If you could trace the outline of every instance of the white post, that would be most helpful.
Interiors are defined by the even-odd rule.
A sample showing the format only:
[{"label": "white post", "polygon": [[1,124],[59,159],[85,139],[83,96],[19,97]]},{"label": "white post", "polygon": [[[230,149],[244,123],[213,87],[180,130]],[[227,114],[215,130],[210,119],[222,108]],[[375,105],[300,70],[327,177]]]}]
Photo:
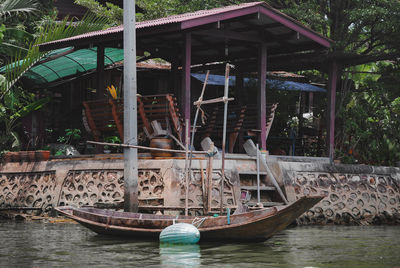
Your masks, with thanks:
[{"label": "white post", "polygon": [[[124,8],[123,18],[124,26],[123,40],[124,50],[124,85],[123,89],[124,105],[124,144],[137,145],[137,87],[136,64],[136,40],[135,17],[135,0],[124,0],[123,4]],[[131,212],[138,212],[138,167],[137,148],[124,148],[124,186],[125,190],[124,197],[124,210]]]}]

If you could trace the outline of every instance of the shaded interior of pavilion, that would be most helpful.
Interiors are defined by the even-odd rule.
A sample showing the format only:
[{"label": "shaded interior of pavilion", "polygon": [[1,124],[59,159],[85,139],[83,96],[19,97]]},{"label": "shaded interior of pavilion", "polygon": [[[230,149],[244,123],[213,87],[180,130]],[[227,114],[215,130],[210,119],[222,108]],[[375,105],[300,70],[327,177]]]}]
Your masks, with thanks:
[{"label": "shaded interior of pavilion", "polygon": [[[214,76],[223,75],[227,62],[232,66],[230,74],[235,82],[230,85],[229,95],[235,99],[228,104],[228,151],[233,152],[242,152],[243,141],[251,137],[262,149],[271,150],[268,142],[273,143],[274,135],[269,135],[268,122],[271,116],[272,104],[278,103],[279,109],[285,109],[295,103],[285,103],[274,97],[273,86],[268,82],[267,75],[279,71],[291,72],[314,69],[326,72],[329,78],[326,92],[314,93],[314,99],[320,99],[317,94],[327,98],[327,102],[324,129],[328,146],[322,146],[324,151],[319,156],[329,156],[333,154],[334,115],[331,108],[335,106],[336,70],[336,63],[324,56],[333,42],[264,3],[257,2],[173,16],[151,21],[140,22],[136,23],[136,39],[138,70],[138,127],[147,143],[153,132],[152,118],[159,121],[163,129],[168,129],[180,141],[184,144],[184,135],[185,121],[192,125],[196,107],[192,104],[199,98],[204,80],[195,75],[204,77],[207,70]],[[49,82],[52,88],[63,88],[59,96],[66,97],[82,111],[95,113],[109,107],[109,115],[103,121],[109,120],[108,125],[113,125],[112,130],[123,139],[123,133],[120,128],[123,124],[121,93],[115,100],[106,86],[115,85],[122,86],[123,57],[116,55],[110,56],[110,52],[117,48],[123,48],[123,25],[113,28],[44,44],[39,47],[43,51],[65,50],[62,56],[54,55],[53,60],[84,50],[96,53],[95,70],[74,72],[63,78]],[[222,139],[221,104],[203,105],[203,121],[198,120],[195,146],[200,146],[200,141],[205,137],[211,137],[218,147]],[[89,114],[70,114],[81,120],[87,129],[93,133],[86,138],[103,141],[108,130],[99,128],[93,131],[94,118],[90,119]],[[204,99],[222,97],[223,85],[210,82],[206,89]],[[303,97],[302,101],[310,106],[311,91],[297,92],[295,98]],[[84,93],[73,93],[72,87],[79,85],[81,87],[92,88]],[[166,115],[152,115],[162,106],[168,107],[162,112]],[[70,93],[66,94],[65,87],[70,87]],[[304,107],[303,111],[307,112],[312,111]],[[295,154],[285,149],[286,154]],[[164,62],[169,62],[166,68]]]}]

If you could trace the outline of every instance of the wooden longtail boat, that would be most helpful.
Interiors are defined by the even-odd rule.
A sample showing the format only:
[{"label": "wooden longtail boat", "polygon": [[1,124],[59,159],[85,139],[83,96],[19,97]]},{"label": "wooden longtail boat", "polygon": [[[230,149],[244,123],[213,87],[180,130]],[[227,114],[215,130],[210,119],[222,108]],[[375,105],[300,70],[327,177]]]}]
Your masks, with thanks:
[{"label": "wooden longtail boat", "polygon": [[141,213],[119,212],[113,210],[90,208],[59,207],[55,209],[62,214],[78,222],[84,226],[99,234],[138,238],[150,238],[157,239],[161,231],[168,226],[178,222],[191,223],[196,223],[201,235],[201,241],[208,241],[212,240],[225,241],[262,241],[268,239],[276,233],[284,229],[298,217],[319,202],[324,197],[320,196],[305,196],[293,203],[288,205],[265,208],[239,214],[234,214],[229,216],[220,216],[216,217],[208,216],[197,217],[189,216],[175,216],[148,214]]}]

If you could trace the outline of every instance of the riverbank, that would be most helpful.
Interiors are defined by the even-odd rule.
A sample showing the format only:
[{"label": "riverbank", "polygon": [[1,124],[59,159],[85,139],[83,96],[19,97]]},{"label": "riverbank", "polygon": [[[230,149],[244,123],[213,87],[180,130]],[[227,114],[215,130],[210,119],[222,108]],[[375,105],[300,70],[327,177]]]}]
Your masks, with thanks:
[{"label": "riverbank", "polygon": [[[294,201],[305,195],[322,195],[326,196],[320,203],[299,218],[297,222],[301,225],[317,224],[322,225],[342,224],[347,225],[398,224],[400,217],[400,168],[331,164],[324,158],[275,157],[269,155],[268,164],[289,201]],[[50,215],[54,207],[66,205],[77,206],[92,206],[99,203],[108,204],[122,203],[123,199],[123,161],[121,155],[95,155],[97,156],[62,159],[53,159],[49,161],[31,162],[14,162],[0,164],[0,208],[21,207],[39,209],[26,214],[39,216]],[[183,211],[185,202],[184,159],[139,159],[139,206],[142,211],[152,213],[159,211],[166,213],[178,213]],[[227,155],[227,158],[224,185],[224,206],[234,208],[242,199],[242,193],[252,201],[257,197],[254,184],[256,177],[256,161],[245,155]],[[204,204],[202,179],[208,160],[196,159],[192,163],[193,177],[189,189],[189,211],[193,214],[202,213]],[[211,203],[214,208],[219,208],[221,200],[219,190],[221,175],[221,160],[214,160],[212,176],[213,190],[212,188]],[[261,197],[264,204],[279,204],[279,197],[273,192],[268,175],[261,169]]]}]

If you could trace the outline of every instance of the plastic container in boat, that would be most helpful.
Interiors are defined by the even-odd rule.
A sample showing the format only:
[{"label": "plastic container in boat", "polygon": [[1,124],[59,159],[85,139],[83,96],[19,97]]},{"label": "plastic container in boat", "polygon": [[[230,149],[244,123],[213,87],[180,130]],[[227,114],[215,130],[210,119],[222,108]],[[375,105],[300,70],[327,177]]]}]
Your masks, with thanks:
[{"label": "plastic container in boat", "polygon": [[179,244],[193,244],[197,243],[200,239],[200,233],[199,231],[194,225],[186,223],[178,223],[169,226],[164,229],[160,234],[160,242],[162,243]]}]

